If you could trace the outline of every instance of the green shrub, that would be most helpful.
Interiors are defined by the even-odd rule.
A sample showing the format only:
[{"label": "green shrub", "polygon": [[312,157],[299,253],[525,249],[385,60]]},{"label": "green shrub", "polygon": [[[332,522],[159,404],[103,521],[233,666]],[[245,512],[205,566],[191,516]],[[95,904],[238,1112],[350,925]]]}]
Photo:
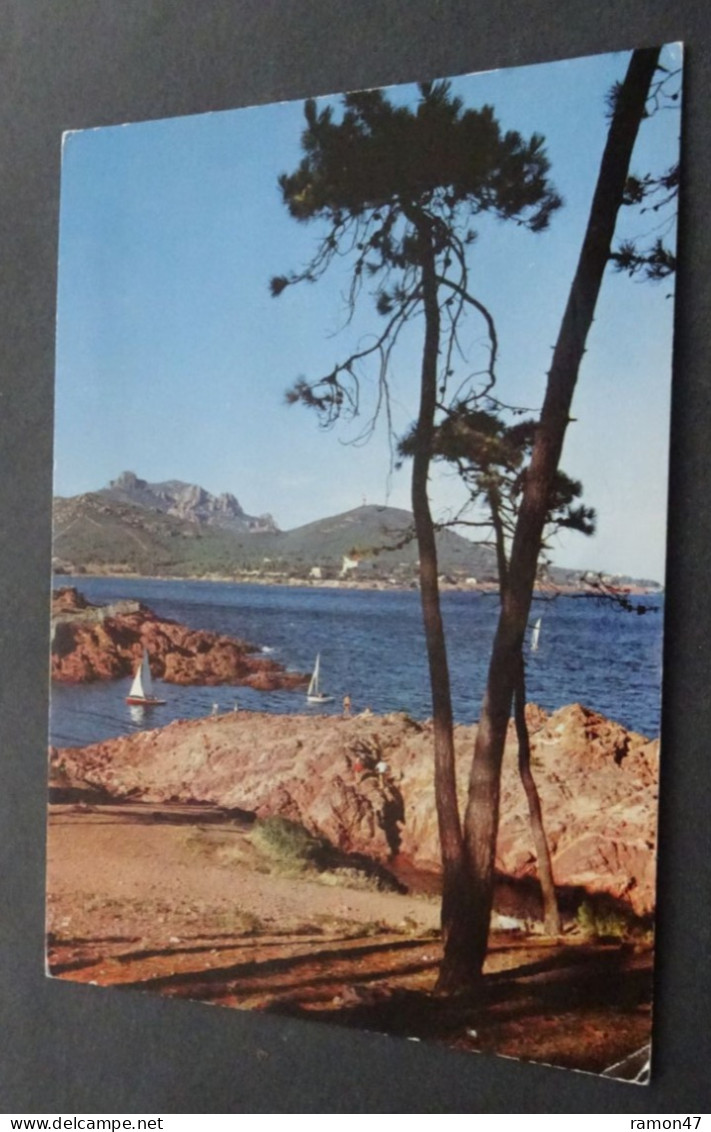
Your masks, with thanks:
[{"label": "green shrub", "polygon": [[577,926],[583,934],[598,939],[626,939],[630,933],[631,925],[629,919],[622,912],[612,909],[604,909],[596,907],[585,899],[578,909],[576,917]]},{"label": "green shrub", "polygon": [[279,816],[271,816],[257,821],[250,835],[252,841],[259,850],[283,867],[303,870],[312,867],[318,868],[328,851],[329,845],[325,839],[314,836],[301,824]]}]

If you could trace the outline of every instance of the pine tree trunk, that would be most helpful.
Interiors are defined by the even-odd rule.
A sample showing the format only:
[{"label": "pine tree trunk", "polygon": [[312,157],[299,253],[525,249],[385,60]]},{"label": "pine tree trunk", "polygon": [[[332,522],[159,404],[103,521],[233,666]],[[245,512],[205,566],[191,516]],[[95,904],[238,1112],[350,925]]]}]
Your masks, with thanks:
[{"label": "pine tree trunk", "polygon": [[531,768],[531,754],[529,733],[525,715],[526,693],[524,660],[521,654],[519,675],[514,694],[514,713],[518,746],[518,761],[520,777],[527,799],[532,836],[537,859],[537,870],[542,892],[545,931],[550,935],[557,936],[561,931],[561,925],[549,846],[544,827],[540,799]]},{"label": "pine tree trunk", "polygon": [[[517,736],[519,773],[527,800],[532,837],[536,854],[538,874],[542,892],[545,930],[551,935],[559,935],[561,928],[549,847],[545,831],[539,795],[531,769],[530,739],[525,715],[526,693],[524,660],[521,652],[519,677],[514,694],[514,714]],[[498,491],[493,486],[487,495],[494,530],[500,589],[502,594],[508,583],[508,563],[506,555],[505,537]]]},{"label": "pine tree trunk", "polygon": [[610,249],[633,148],[660,53],[656,48],[633,52],[626,78],[620,89],[605,148],[584,241],[557,342],[515,532],[509,568],[508,584],[503,597],[478,729],[470,778],[469,798],[464,825],[465,848],[474,906],[466,905],[465,918],[469,931],[455,933],[466,954],[451,958],[452,965],[460,971],[466,958],[468,984],[477,983],[486,954],[494,885],[494,863],[499,817],[501,763],[528,616],[552,483],[559,461],[578,373]]},{"label": "pine tree trunk", "polygon": [[[420,592],[431,685],[434,735],[435,793],[443,877],[441,920],[444,952],[462,956],[461,924],[468,921],[467,910],[470,901],[456,783],[451,694],[445,637],[441,614],[435,532],[428,499],[428,479],[433,442],[437,389],[438,358],[440,338],[440,317],[432,237],[426,224],[418,223],[422,249],[422,279],[426,329],[422,360],[420,402],[413,462],[412,487],[412,503],[419,556]],[[452,971],[458,981],[463,975],[457,962]],[[448,989],[448,982],[440,982],[441,989]]]}]

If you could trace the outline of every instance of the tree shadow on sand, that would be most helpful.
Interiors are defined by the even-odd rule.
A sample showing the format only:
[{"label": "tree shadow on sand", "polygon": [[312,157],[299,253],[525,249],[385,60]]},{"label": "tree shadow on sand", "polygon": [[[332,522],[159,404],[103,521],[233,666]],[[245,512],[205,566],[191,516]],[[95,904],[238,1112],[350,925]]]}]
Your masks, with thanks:
[{"label": "tree shadow on sand", "polygon": [[324,936],[311,926],[304,925],[286,929],[275,928],[267,934],[256,929],[237,935],[233,932],[203,932],[173,940],[162,946],[147,946],[131,950],[116,949],[116,945],[141,943],[143,938],[138,935],[119,935],[68,937],[64,938],[53,932],[47,933],[48,965],[50,975],[61,976],[72,971],[82,971],[109,961],[127,967],[133,964],[154,960],[178,961],[185,956],[196,956],[227,952],[279,951],[289,947],[312,947],[310,954],[318,955],[318,947],[327,941],[330,946],[348,943],[357,938],[352,931]]},{"label": "tree shadow on sand", "polygon": [[[221,996],[227,983],[234,987],[242,980],[265,979],[275,976],[292,974],[305,967],[312,968],[319,966],[327,973],[329,964],[356,960],[361,961],[377,954],[407,951],[421,948],[427,944],[419,939],[395,940],[390,939],[387,943],[379,942],[358,943],[344,947],[325,946],[297,954],[263,959],[258,958],[196,971],[183,972],[146,978],[135,984],[143,989],[185,994],[190,997],[209,999]],[[397,965],[392,971],[383,973],[381,977],[387,979],[398,971]],[[308,978],[310,984],[320,975]]]},{"label": "tree shadow on sand", "polygon": [[650,1004],[652,995],[652,955],[636,956],[626,947],[573,946],[557,948],[543,959],[485,975],[477,992],[448,997],[422,991],[395,987],[387,996],[369,1001],[349,1002],[334,1009],[304,1008],[297,1000],[275,1001],[268,1006],[269,1012],[331,1021],[342,1025],[394,1034],[448,1041],[475,1027],[494,1021],[533,1019],[539,1016],[611,1007],[625,1011],[633,1011]]},{"label": "tree shadow on sand", "polygon": [[[242,999],[261,994],[267,999],[261,1008],[270,1012],[333,1022],[350,1027],[451,1042],[474,1028],[518,1022],[536,1024],[537,1018],[604,1010],[631,1013],[649,1008],[652,992],[652,952],[638,953],[629,945],[582,944],[551,947],[544,956],[486,974],[476,992],[450,997],[438,996],[432,990],[440,952],[433,940],[389,938],[383,941],[346,941],[346,946],[334,946],[335,940],[293,955],[242,957],[205,969],[158,974],[122,984],[179,996],[211,1001]],[[401,985],[413,979],[423,982],[423,990]],[[521,943],[498,950],[508,955],[521,948]]]},{"label": "tree shadow on sand", "polygon": [[[232,1006],[244,1006],[286,1016],[325,1021],[349,1027],[444,1043],[455,1048],[504,1053],[598,1072],[648,1041],[652,990],[652,953],[627,943],[577,942],[562,944],[528,938],[496,939],[489,956],[492,966],[475,992],[447,997],[434,993],[441,948],[435,937],[349,936],[258,934],[248,937],[196,938],[168,947],[146,947],[103,958],[113,960],[101,977],[112,985]],[[71,962],[55,967],[51,973],[82,979],[78,966]],[[95,979],[96,964],[84,956],[85,977]]]}]

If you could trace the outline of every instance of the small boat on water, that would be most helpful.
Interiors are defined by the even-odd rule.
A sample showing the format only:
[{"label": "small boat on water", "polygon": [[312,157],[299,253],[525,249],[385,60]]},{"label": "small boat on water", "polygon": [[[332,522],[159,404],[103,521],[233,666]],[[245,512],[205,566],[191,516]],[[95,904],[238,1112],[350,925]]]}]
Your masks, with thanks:
[{"label": "small boat on water", "polygon": [[542,619],[539,617],[535,622],[532,629],[530,647],[531,651],[537,651],[539,646],[539,642]]},{"label": "small boat on water", "polygon": [[320,686],[320,652],[317,656],[312,676],[307,691],[307,702],[315,704],[325,703],[333,701],[334,697],[322,692]]},{"label": "small boat on water", "polygon": [[155,696],[147,652],[144,649],[141,661],[126,699],[126,703],[132,705],[151,706],[162,705],[167,702]]}]

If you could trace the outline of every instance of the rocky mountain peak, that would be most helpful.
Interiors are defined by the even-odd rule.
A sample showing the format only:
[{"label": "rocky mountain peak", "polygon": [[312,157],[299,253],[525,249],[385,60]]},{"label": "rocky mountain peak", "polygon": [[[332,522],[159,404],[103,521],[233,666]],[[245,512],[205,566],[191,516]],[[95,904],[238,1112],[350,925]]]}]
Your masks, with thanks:
[{"label": "rocky mountain peak", "polygon": [[275,532],[279,529],[270,515],[253,516],[246,513],[235,496],[227,492],[214,496],[199,485],[173,480],[157,483],[150,483],[140,478],[132,471],[124,471],[98,494],[115,502],[127,503],[155,510],[203,525],[212,525],[238,532],[255,531],[268,531]]},{"label": "rocky mountain peak", "polygon": [[108,490],[130,491],[143,489],[147,486],[146,481],[139,479],[134,472],[128,470],[123,472],[114,480],[110,481]]}]

